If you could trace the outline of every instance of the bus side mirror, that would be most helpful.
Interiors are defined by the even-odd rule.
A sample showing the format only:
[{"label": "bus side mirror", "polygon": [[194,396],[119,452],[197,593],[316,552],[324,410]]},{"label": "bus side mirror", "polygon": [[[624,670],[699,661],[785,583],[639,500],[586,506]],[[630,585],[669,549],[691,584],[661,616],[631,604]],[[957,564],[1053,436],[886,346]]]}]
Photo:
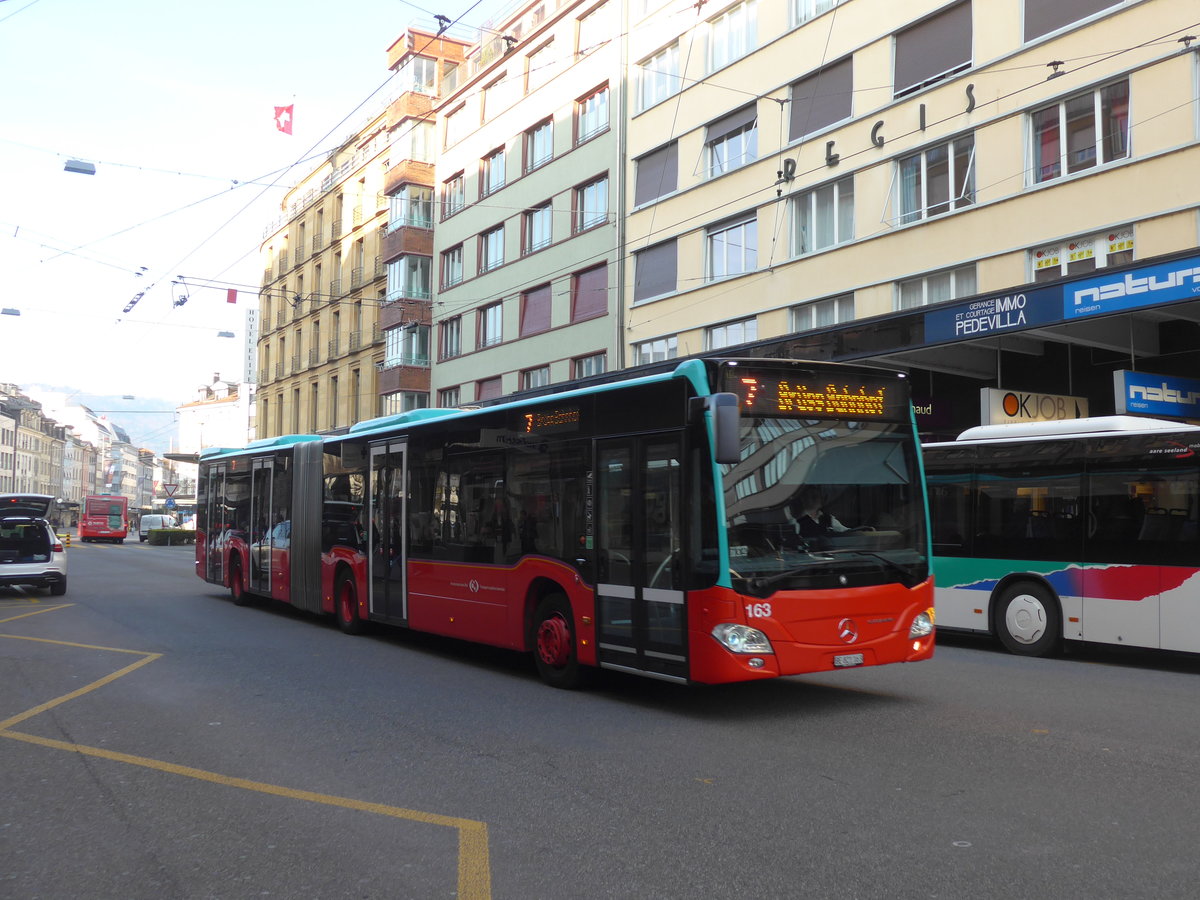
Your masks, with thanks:
[{"label": "bus side mirror", "polygon": [[737,394],[724,392],[713,394],[706,398],[706,406],[713,416],[714,456],[716,462],[724,464],[735,464],[741,461],[740,428],[740,416]]}]

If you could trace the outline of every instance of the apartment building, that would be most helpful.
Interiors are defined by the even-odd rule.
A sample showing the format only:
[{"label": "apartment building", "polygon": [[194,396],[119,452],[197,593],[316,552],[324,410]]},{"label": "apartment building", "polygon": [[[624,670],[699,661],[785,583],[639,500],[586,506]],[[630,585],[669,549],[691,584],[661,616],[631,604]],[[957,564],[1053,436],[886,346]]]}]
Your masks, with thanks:
[{"label": "apartment building", "polygon": [[439,100],[436,163],[437,217],[432,236],[437,286],[432,315],[436,360],[431,373],[435,406],[456,406],[621,367],[619,252],[622,240],[624,81],[621,76],[620,2],[538,0],[520,5],[469,48]]},{"label": "apartment building", "polygon": [[376,414],[379,403],[375,374],[384,357],[378,315],[385,293],[385,273],[380,253],[387,212],[382,185],[388,166],[387,119],[383,110],[372,117],[283,198],[283,217],[269,228],[261,249],[265,265],[259,307],[257,436],[263,437],[295,432],[335,430]]},{"label": "apartment building", "polygon": [[433,232],[435,217],[435,165],[438,129],[437,118],[438,98],[453,89],[469,43],[432,30],[409,28],[389,49],[389,68],[397,75],[401,93],[388,109],[389,163],[384,188],[389,206],[382,251],[386,274],[386,294],[379,321],[384,343],[384,358],[379,372],[380,414],[391,414],[429,406],[434,268]]},{"label": "apartment building", "polygon": [[1200,345],[1200,312],[1195,301],[1200,200],[1185,175],[1199,163],[1197,86],[1200,82],[1194,10],[1176,0],[912,0],[814,0],[710,2],[631,0],[628,28],[631,92],[626,199],[629,209],[623,264],[627,352],[634,365],[729,348],[797,357],[877,360],[912,370],[921,427],[928,433],[950,433],[980,420],[981,391],[998,389],[1071,396],[1094,415],[1121,410],[1112,383],[1117,370],[1142,370],[1176,378],[1195,374],[1195,348]]}]

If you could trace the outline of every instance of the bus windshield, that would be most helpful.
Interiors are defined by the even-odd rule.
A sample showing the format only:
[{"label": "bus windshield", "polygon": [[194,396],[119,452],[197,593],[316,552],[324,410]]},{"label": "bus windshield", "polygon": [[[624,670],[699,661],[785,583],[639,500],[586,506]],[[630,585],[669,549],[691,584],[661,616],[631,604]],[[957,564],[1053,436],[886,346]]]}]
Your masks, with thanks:
[{"label": "bus windshield", "polygon": [[740,463],[722,466],[722,487],[726,503],[730,572],[738,591],[762,597],[780,590],[831,589],[898,582],[910,587],[927,578],[925,514],[914,440],[907,423],[897,422],[742,416]]}]

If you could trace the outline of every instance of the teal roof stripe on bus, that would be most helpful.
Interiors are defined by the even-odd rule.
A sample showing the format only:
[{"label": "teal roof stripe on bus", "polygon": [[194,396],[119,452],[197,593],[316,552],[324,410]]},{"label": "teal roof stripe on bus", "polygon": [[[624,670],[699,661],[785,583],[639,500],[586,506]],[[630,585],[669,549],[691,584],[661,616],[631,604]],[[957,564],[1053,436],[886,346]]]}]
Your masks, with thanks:
[{"label": "teal roof stripe on bus", "polygon": [[517,409],[549,403],[556,403],[633,386],[657,383],[677,378],[685,378],[692,383],[699,395],[709,393],[706,371],[702,360],[686,360],[670,372],[653,374],[631,379],[620,380],[554,394],[548,394],[527,398],[519,398],[490,406],[448,409],[426,408],[364,421],[353,425],[347,434],[327,436],[326,441],[332,444],[351,439],[365,437],[428,421],[469,416],[505,409]]},{"label": "teal roof stripe on bus", "polygon": [[210,459],[220,456],[240,454],[293,446],[297,444],[323,440],[319,435],[284,435],[275,437],[256,440],[240,448],[224,448],[212,447],[201,450],[200,459]]}]

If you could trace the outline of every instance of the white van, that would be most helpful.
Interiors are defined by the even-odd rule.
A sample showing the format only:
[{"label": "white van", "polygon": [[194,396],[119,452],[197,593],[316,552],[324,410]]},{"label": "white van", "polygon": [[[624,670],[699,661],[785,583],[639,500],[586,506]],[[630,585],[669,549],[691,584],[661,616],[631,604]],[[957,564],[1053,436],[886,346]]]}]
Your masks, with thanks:
[{"label": "white van", "polygon": [[139,540],[144,543],[148,538],[149,531],[153,529],[172,528],[178,527],[177,521],[174,517],[167,515],[152,514],[142,516],[139,523]]}]

